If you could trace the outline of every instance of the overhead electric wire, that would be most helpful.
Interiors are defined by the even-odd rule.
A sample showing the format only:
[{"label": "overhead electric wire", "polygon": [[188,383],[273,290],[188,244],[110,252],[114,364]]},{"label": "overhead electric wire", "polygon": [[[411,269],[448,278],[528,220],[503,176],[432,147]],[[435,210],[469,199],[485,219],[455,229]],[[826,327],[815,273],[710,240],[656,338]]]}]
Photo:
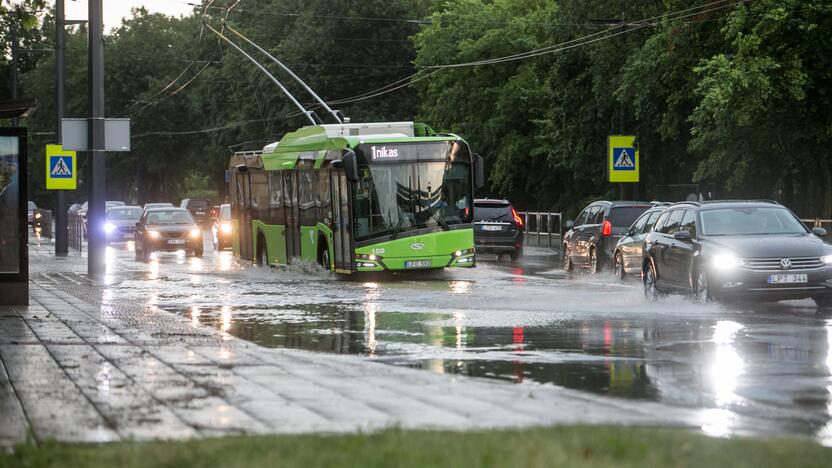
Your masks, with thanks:
[{"label": "overhead electric wire", "polygon": [[[511,55],[467,63],[427,66],[413,74],[376,90],[368,92],[349,98],[329,101],[333,104],[342,104],[356,102],[380,96],[397,90],[428,77],[440,70],[501,63],[535,57],[587,45],[644,28],[651,25],[651,22],[660,19],[673,21],[711,12],[732,6],[746,3],[752,0],[720,0],[713,3],[690,8],[648,18],[635,22],[635,27],[610,34],[610,32],[623,27],[625,23],[591,34],[575,39],[533,50]],[[414,78],[426,70],[434,70],[431,73]],[[393,86],[408,80],[410,81],[402,85]],[[690,14],[694,10],[699,10]],[[587,40],[594,37],[595,39]]]},{"label": "overhead electric wire", "polygon": [[122,112],[124,113],[128,113],[136,106],[141,103],[145,103],[159,95],[174,85],[194,64],[194,61],[191,61],[181,73],[169,83],[159,91],[151,96],[143,99],[139,99],[135,101]]},{"label": "overhead electric wire", "polygon": [[230,31],[254,47],[283,69],[288,74],[297,82],[309,93],[310,93],[317,102],[329,113],[333,116],[338,123],[343,123],[343,119],[299,77],[290,69],[264,49],[231,27],[224,23],[226,29]]},{"label": "overhead electric wire", "polygon": [[294,104],[303,112],[313,125],[317,125],[317,123],[313,117],[311,112],[305,109],[303,105],[287,90],[277,78],[273,75],[260,63],[244,51],[236,44],[221,33],[203,21],[206,28],[213,32],[247,58],[269,77]]},{"label": "overhead electric wire", "polygon": [[188,86],[206,69],[214,62],[212,61],[207,61],[205,64],[197,73],[181,86],[175,90],[171,93],[157,100],[148,102],[142,107],[137,110],[136,113],[140,113],[149,106],[158,104],[160,102],[177,94]]}]

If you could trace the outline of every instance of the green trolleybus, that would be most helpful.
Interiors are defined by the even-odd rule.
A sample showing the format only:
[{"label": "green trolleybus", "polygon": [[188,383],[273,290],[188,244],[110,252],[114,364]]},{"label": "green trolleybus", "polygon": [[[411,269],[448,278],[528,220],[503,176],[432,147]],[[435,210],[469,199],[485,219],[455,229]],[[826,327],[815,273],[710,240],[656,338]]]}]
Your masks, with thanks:
[{"label": "green trolleybus", "polygon": [[466,142],[454,134],[437,134],[426,125],[409,122],[353,123],[308,126],[287,134],[279,142],[268,145],[261,151],[236,153],[231,157],[228,175],[230,200],[232,209],[233,248],[236,255],[263,265],[283,265],[299,259],[320,264],[325,268],[340,273],[392,271],[474,266],[473,210],[474,188],[483,184],[483,159],[470,151]]}]

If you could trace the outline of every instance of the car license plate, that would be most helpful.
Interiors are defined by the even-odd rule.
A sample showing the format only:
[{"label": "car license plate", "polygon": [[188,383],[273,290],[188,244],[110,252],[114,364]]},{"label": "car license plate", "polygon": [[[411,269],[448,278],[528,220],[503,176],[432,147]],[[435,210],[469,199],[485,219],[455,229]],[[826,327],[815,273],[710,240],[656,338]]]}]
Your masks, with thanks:
[{"label": "car license plate", "polygon": [[416,260],[412,261],[405,261],[405,268],[407,269],[430,268],[432,264],[430,260]]},{"label": "car license plate", "polygon": [[173,240],[168,240],[168,244],[174,245],[178,245],[185,244],[186,241],[183,239],[171,239]]},{"label": "car license plate", "polygon": [[804,283],[808,283],[808,278],[806,274],[780,274],[778,275],[770,275],[768,279],[768,284],[783,284]]},{"label": "car license plate", "polygon": [[207,214],[204,212],[198,211],[197,210],[196,215],[203,215]]},{"label": "car license plate", "polygon": [[502,226],[496,225],[486,225],[482,226],[482,228],[483,231],[500,231],[502,230]]}]

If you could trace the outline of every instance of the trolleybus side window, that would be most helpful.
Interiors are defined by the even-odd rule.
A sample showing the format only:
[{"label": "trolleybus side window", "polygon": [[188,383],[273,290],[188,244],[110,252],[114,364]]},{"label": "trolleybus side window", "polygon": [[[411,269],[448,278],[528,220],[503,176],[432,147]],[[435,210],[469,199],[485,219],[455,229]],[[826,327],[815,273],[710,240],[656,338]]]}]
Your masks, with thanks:
[{"label": "trolleybus side window", "polygon": [[270,214],[269,218],[271,223],[276,224],[283,224],[284,220],[283,205],[282,172],[278,171],[271,171],[269,174],[269,186],[270,200],[269,202]]}]

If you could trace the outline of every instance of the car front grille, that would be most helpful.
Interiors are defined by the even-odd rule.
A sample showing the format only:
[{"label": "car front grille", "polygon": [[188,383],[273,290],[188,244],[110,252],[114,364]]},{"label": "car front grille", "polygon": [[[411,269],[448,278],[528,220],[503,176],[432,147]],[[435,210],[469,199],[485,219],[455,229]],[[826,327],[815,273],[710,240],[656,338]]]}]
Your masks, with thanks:
[{"label": "car front grille", "polygon": [[169,232],[164,232],[165,237],[169,238],[176,239],[183,237],[184,233],[185,232],[167,231]]},{"label": "car front grille", "polygon": [[[745,259],[743,263],[743,267],[749,270],[756,271],[780,271],[809,270],[823,267],[824,263],[817,257],[800,257],[796,258],[785,257],[781,258],[759,258]],[[783,267],[781,263],[783,259],[788,259],[792,264],[787,267]]]}]

